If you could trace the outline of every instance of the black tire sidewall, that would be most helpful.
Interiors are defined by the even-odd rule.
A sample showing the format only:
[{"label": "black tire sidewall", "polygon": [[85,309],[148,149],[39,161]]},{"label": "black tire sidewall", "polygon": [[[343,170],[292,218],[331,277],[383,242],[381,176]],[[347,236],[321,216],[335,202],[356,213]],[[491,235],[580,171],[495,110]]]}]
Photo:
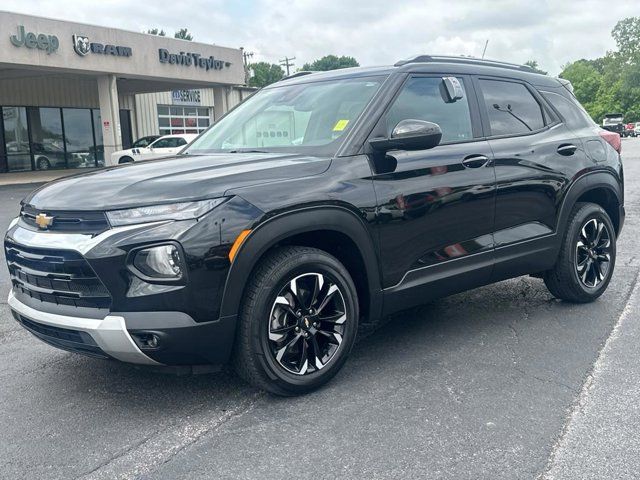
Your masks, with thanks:
[{"label": "black tire sidewall", "polygon": [[[579,289],[585,297],[597,298],[605,291],[612,277],[614,271],[617,251],[616,250],[616,234],[615,229],[608,215],[600,206],[593,204],[588,204],[583,207],[574,218],[567,240],[570,244],[567,247],[569,268],[571,269],[571,278],[575,288]],[[579,235],[582,228],[586,223],[593,219],[602,220],[608,229],[611,241],[611,259],[606,278],[595,287],[589,287],[583,284],[578,275],[577,271],[575,250]]]},{"label": "black tire sidewall", "polygon": [[[277,384],[289,393],[301,393],[312,390],[324,384],[335,375],[345,362],[355,340],[357,329],[358,307],[355,287],[346,269],[332,256],[322,253],[305,253],[293,261],[277,267],[266,278],[267,282],[263,285],[252,309],[254,314],[247,320],[251,322],[250,330],[252,354],[269,380]],[[304,375],[298,375],[288,372],[276,361],[270,349],[268,337],[268,321],[275,298],[288,281],[300,275],[311,273],[321,273],[326,276],[339,287],[343,296],[347,315],[343,340],[338,351],[332,358],[327,366],[316,372]]]}]

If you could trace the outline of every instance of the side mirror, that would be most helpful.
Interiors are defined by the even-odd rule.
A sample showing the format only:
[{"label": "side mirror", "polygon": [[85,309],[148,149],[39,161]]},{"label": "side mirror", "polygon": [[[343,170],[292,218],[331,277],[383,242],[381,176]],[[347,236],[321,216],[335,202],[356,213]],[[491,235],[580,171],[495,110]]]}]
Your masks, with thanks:
[{"label": "side mirror", "polygon": [[399,122],[392,131],[390,138],[376,138],[369,141],[370,146],[375,150],[381,152],[386,152],[390,150],[424,150],[432,148],[436,146],[440,143],[442,136],[442,132],[440,127],[437,123],[414,119],[407,119]]}]

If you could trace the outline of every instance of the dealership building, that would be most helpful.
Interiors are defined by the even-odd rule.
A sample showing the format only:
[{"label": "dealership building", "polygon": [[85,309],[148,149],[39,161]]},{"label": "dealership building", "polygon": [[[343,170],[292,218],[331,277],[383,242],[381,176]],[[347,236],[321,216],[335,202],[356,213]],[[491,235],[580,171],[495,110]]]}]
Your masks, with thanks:
[{"label": "dealership building", "polygon": [[116,150],[129,147],[134,140],[143,136],[176,133],[198,133],[251,93],[251,89],[244,87],[245,75],[242,50],[115,29],[0,11],[0,172],[28,171],[55,168],[78,168],[102,166],[106,157]]}]

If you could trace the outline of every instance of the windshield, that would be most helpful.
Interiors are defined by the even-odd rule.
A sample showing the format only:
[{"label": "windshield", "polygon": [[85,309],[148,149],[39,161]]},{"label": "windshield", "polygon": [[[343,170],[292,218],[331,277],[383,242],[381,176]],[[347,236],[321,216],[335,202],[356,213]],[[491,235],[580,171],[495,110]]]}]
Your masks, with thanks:
[{"label": "windshield", "polygon": [[336,154],[341,141],[383,82],[384,77],[363,77],[349,79],[324,81],[267,88],[256,93],[201,135],[182,154],[193,154],[223,152],[262,151],[292,152],[314,154]]}]

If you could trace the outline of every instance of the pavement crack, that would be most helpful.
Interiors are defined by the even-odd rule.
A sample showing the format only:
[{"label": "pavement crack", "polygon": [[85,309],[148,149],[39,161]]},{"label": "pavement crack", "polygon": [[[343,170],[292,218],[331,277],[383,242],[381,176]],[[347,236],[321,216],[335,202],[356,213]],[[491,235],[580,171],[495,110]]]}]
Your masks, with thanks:
[{"label": "pavement crack", "polygon": [[125,449],[113,455],[91,470],[75,477],[84,480],[109,479],[132,479],[151,473],[167,463],[178,454],[196,442],[202,437],[219,429],[229,422],[246,414],[254,408],[264,393],[257,392],[239,401],[235,407],[227,410],[223,410],[221,415],[211,418],[213,412],[200,412],[196,415],[191,415],[187,420],[156,431]]}]

